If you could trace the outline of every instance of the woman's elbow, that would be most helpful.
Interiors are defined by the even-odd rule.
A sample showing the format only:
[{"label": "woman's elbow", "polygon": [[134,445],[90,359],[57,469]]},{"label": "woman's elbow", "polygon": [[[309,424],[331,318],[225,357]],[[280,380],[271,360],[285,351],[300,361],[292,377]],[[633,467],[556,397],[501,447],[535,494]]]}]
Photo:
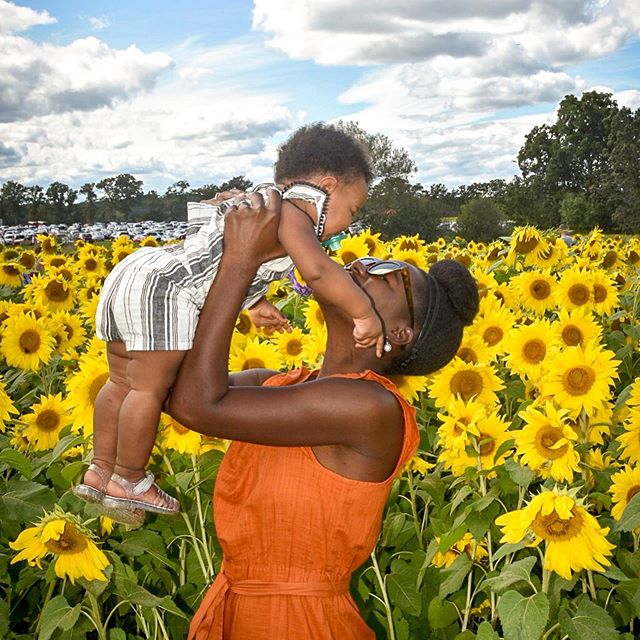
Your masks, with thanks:
[{"label": "woman's elbow", "polygon": [[172,393],[165,405],[165,412],[168,414],[182,425],[189,427],[196,419],[194,403],[180,394]]}]

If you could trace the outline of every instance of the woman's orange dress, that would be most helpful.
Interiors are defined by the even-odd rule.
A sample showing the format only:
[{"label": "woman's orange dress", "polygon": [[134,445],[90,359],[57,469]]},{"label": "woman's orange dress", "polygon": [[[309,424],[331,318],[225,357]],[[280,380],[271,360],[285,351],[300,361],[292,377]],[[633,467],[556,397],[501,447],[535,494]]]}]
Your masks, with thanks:
[{"label": "woman's orange dress", "polygon": [[[419,438],[414,409],[407,403],[389,380],[370,371],[342,376],[376,381],[395,395],[402,407],[404,418],[404,441],[394,473],[384,482],[357,481],[334,473],[319,463],[310,447],[279,447],[232,442],[220,467],[214,491],[214,515],[217,533],[224,552],[223,565],[191,622],[189,640],[298,640],[315,639],[359,640],[376,638],[373,631],[365,624],[349,591],[350,574],[367,560],[377,541],[381,528],[383,512],[393,479],[415,452]],[[271,377],[265,385],[281,386],[303,382],[312,374],[304,369]]]}]

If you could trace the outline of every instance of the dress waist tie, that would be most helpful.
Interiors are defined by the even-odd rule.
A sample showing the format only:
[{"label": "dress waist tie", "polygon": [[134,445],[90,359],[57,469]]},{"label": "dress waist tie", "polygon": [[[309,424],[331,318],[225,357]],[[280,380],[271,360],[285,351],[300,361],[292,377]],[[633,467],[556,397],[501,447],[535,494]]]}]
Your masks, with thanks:
[{"label": "dress waist tie", "polygon": [[338,582],[321,581],[315,582],[269,582],[250,579],[230,581],[223,567],[211,585],[200,606],[194,615],[189,629],[188,640],[222,640],[224,628],[224,606],[227,593],[254,597],[259,596],[282,595],[324,597],[339,595],[349,592],[350,578],[348,577]]}]

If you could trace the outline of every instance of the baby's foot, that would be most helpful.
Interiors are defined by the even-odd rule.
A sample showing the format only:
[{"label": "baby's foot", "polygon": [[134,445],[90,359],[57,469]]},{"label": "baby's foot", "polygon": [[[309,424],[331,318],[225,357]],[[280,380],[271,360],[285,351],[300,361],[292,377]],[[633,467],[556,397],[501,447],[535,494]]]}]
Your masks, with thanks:
[{"label": "baby's foot", "polygon": [[110,508],[141,509],[156,513],[172,515],[179,513],[180,506],[177,500],[165,492],[155,483],[153,474],[148,473],[136,481],[131,481],[115,473],[111,477],[106,489],[103,505]]},{"label": "baby's foot", "polygon": [[87,502],[94,503],[101,503],[105,495],[106,490],[111,474],[111,469],[107,470],[96,463],[91,463],[85,473],[82,484],[76,485],[73,489],[74,494]]}]

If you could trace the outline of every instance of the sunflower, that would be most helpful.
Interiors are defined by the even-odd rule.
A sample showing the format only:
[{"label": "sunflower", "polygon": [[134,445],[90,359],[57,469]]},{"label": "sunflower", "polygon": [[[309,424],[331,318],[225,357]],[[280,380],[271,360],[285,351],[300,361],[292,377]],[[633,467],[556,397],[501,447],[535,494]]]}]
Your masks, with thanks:
[{"label": "sunflower", "polygon": [[415,234],[414,236],[408,236],[402,235],[397,237],[394,242],[393,249],[404,250],[417,250],[421,251],[425,248],[425,243],[419,236],[419,234]]},{"label": "sunflower", "polygon": [[283,359],[275,346],[266,341],[261,341],[258,337],[248,340],[243,350],[235,350],[230,356],[229,363],[229,371],[242,371],[255,368],[265,368],[275,370],[280,370],[283,365]]},{"label": "sunflower", "polygon": [[9,543],[10,548],[20,552],[11,560],[11,564],[26,559],[30,566],[42,568],[41,561],[50,552],[56,559],[54,570],[59,578],[69,578],[73,585],[77,579],[108,581],[103,572],[110,564],[104,554],[93,541],[90,531],[80,524],[76,518],[61,511],[54,511],[54,513],[46,514],[37,525],[26,529],[19,534],[15,541]]},{"label": "sunflower", "polygon": [[525,508],[504,514],[496,519],[496,523],[502,530],[503,535],[501,542],[516,543],[526,538],[532,540],[535,545],[545,540],[544,569],[554,572],[567,580],[571,580],[572,572],[584,569],[594,571],[602,571],[611,564],[607,558],[615,547],[606,539],[609,529],[600,527],[596,519],[573,498],[556,490],[544,492],[534,497]]},{"label": "sunflower", "polygon": [[53,353],[55,342],[53,337],[47,328],[46,321],[42,318],[36,318],[30,314],[13,315],[6,319],[3,326],[2,339],[0,343],[0,349],[8,365],[25,370],[37,371],[42,364],[48,363]]},{"label": "sunflower", "polygon": [[147,236],[140,242],[140,246],[143,247],[155,247],[159,246],[159,243],[156,237],[152,236]]},{"label": "sunflower", "polygon": [[83,277],[90,276],[101,278],[105,276],[107,272],[104,259],[92,251],[85,251],[84,249],[79,252],[78,259],[76,263],[76,269],[78,274]]},{"label": "sunflower", "polygon": [[594,319],[592,313],[589,309],[581,308],[577,308],[570,311],[561,308],[558,313],[558,320],[552,323],[552,329],[554,329],[560,341],[561,346],[565,347],[582,346],[592,341],[599,341],[602,333],[602,327]]},{"label": "sunflower", "polygon": [[31,413],[22,416],[21,420],[26,425],[21,434],[29,440],[31,449],[35,451],[42,451],[52,449],[58,441],[60,430],[69,423],[70,419],[64,406],[61,393],[41,397],[39,402],[31,407]]},{"label": "sunflower", "polygon": [[491,305],[484,308],[482,315],[477,316],[470,330],[471,332],[480,336],[487,346],[492,358],[503,353],[505,350],[504,341],[507,335],[512,331],[515,321],[515,316],[509,309],[499,306],[494,302]]},{"label": "sunflower", "polygon": [[470,270],[471,274],[475,281],[478,290],[479,298],[482,299],[486,298],[490,293],[498,287],[498,283],[493,274],[482,270],[476,267],[475,267]]},{"label": "sunflower", "polygon": [[317,335],[326,336],[326,326],[323,312],[316,300],[312,298],[307,298],[307,304],[304,311],[305,325],[308,330],[313,334]]},{"label": "sunflower", "polygon": [[635,464],[640,463],[640,409],[636,407],[630,409],[624,424],[625,432],[617,438],[622,447],[621,457]]},{"label": "sunflower", "polygon": [[626,403],[631,406],[640,406],[640,377],[637,377],[632,384],[630,390],[630,394]]},{"label": "sunflower", "polygon": [[491,359],[491,352],[485,341],[478,334],[467,334],[465,331],[460,346],[456,352],[456,356],[465,362],[470,363],[488,363]]},{"label": "sunflower", "polygon": [[568,247],[562,239],[558,238],[553,242],[548,242],[547,247],[542,249],[536,253],[532,261],[534,265],[542,269],[552,269],[565,263],[568,253]]},{"label": "sunflower", "polygon": [[6,388],[3,382],[0,379],[0,432],[5,431],[5,422],[11,418],[11,414],[18,414],[19,412],[15,407],[11,398],[6,392]]},{"label": "sunflower", "polygon": [[397,260],[403,261],[420,269],[426,272],[428,265],[426,255],[424,250],[414,249],[401,249],[397,247],[392,250],[392,257]]},{"label": "sunflower", "polygon": [[551,331],[549,322],[543,319],[535,321],[528,325],[523,325],[510,332],[503,342],[506,353],[506,362],[509,369],[520,375],[536,380],[541,376],[548,361],[557,350],[558,346],[555,334]]},{"label": "sunflower", "polygon": [[470,435],[479,436],[478,422],[487,416],[485,405],[471,400],[466,402],[458,398],[449,403],[446,412],[437,414],[438,419],[443,423],[438,427],[439,444],[443,447],[452,450],[464,449],[470,442]]},{"label": "sunflower", "polygon": [[100,390],[109,378],[109,369],[106,357],[102,356],[89,356],[85,354],[80,361],[78,371],[65,380],[68,392],[65,402],[65,406],[72,419],[73,431],[78,432],[82,431],[86,435],[93,433],[93,415],[96,396]]},{"label": "sunflower", "polygon": [[0,267],[0,285],[5,285],[14,288],[18,288],[22,286],[22,274],[25,270],[25,267],[17,261],[12,261],[8,262],[4,262]]},{"label": "sunflower", "polygon": [[289,333],[285,332],[277,333],[272,337],[272,341],[288,367],[296,367],[302,364],[305,354],[305,348],[310,340],[308,335],[304,334],[300,328],[295,327]]},{"label": "sunflower", "polygon": [[202,448],[202,443],[203,439],[201,435],[185,427],[169,415],[163,413],[161,416],[161,424],[163,425],[162,436],[165,447],[183,454],[190,455],[200,455]]},{"label": "sunflower", "polygon": [[[466,469],[470,467],[474,468],[491,469],[502,464],[510,453],[510,448],[503,448],[504,443],[511,439],[511,434],[508,430],[509,425],[496,410],[478,420],[473,426],[473,431],[477,431],[477,435],[472,433],[472,429],[467,426],[465,432],[467,436],[464,448],[452,448],[444,447],[438,456],[438,460],[457,477],[463,475]],[[496,455],[501,450],[500,455]]]},{"label": "sunflower", "polygon": [[533,259],[538,253],[546,251],[549,245],[540,232],[535,227],[527,226],[514,228],[512,233],[509,252],[506,257],[507,264],[512,265],[514,264],[518,255],[525,256],[525,266],[533,265]]},{"label": "sunflower", "polygon": [[257,334],[257,329],[251,320],[249,313],[245,309],[239,313],[234,329],[234,333],[238,333],[246,338],[254,338]]},{"label": "sunflower", "polygon": [[[436,553],[431,562],[432,565],[441,568],[448,568],[459,555],[466,553],[470,560],[475,561],[479,561],[488,556],[488,553],[483,543],[475,540],[471,534],[467,532],[463,537],[453,544],[451,548],[443,553],[439,551]],[[436,537],[436,541],[439,541],[439,537]]]},{"label": "sunflower", "polygon": [[335,253],[335,257],[341,264],[346,265],[362,257],[369,255],[369,248],[364,238],[360,236],[347,236],[340,242],[340,246]]},{"label": "sunflower", "polygon": [[69,268],[70,264],[70,260],[67,256],[58,254],[52,254],[48,255],[42,255],[42,261],[45,271],[48,271],[53,268],[62,268],[64,267]]},{"label": "sunflower", "polygon": [[27,270],[32,270],[36,265],[37,261],[37,257],[34,251],[30,250],[24,250],[20,255],[18,260],[21,265]]},{"label": "sunflower", "polygon": [[326,333],[312,334],[308,334],[308,341],[304,348],[303,357],[303,361],[306,362],[311,369],[319,368],[325,352],[326,346]]},{"label": "sunflower", "polygon": [[404,467],[402,472],[416,471],[419,475],[425,476],[428,471],[432,470],[435,466],[435,464],[429,462],[417,455],[414,455]]},{"label": "sunflower", "polygon": [[618,378],[617,367],[620,363],[613,352],[603,349],[593,342],[581,347],[570,347],[556,354],[548,363],[548,373],[544,375],[540,382],[541,395],[554,397],[559,405],[570,410],[574,416],[583,409],[588,413],[598,408],[603,401],[610,398],[613,381]]},{"label": "sunflower", "polygon": [[586,306],[585,308],[591,309],[593,304],[593,279],[590,273],[584,269],[574,268],[570,268],[562,273],[558,286],[558,300],[559,306],[573,309]]},{"label": "sunflower", "polygon": [[466,363],[456,358],[452,362],[439,371],[433,378],[429,388],[429,394],[434,400],[437,407],[446,408],[450,402],[458,397],[465,401],[473,399],[483,404],[491,406],[497,404],[498,400],[496,392],[504,388],[504,385],[491,365]]},{"label": "sunflower", "polygon": [[358,237],[362,238],[367,245],[368,255],[378,257],[382,257],[386,252],[386,250],[384,242],[380,240],[380,233],[373,233],[370,228],[367,228],[358,234]]},{"label": "sunflower", "polygon": [[512,284],[516,289],[519,295],[519,299],[523,307],[528,310],[541,315],[555,306],[555,291],[557,283],[554,277],[549,271],[529,271],[521,274],[512,279]]},{"label": "sunflower", "polygon": [[591,271],[592,281],[592,285],[593,305],[595,312],[601,315],[609,315],[618,305],[618,294],[613,279],[606,273],[598,268]]},{"label": "sunflower", "polygon": [[86,339],[85,330],[78,315],[70,313],[69,311],[60,311],[52,315],[51,319],[52,323],[58,323],[59,331],[56,335],[57,350],[62,354],[74,353],[76,349],[83,345]]},{"label": "sunflower", "polygon": [[636,494],[640,493],[640,465],[635,465],[634,467],[626,466],[620,471],[611,476],[612,485],[609,490],[612,496],[612,500],[614,504],[611,513],[615,520],[620,519],[628,503]]},{"label": "sunflower", "polygon": [[136,250],[136,247],[128,236],[120,236],[111,244],[111,260],[113,264],[119,263]]},{"label": "sunflower", "polygon": [[76,285],[76,275],[74,271],[70,267],[66,265],[60,266],[54,266],[47,270],[47,275],[53,278],[61,278],[70,283]]},{"label": "sunflower", "polygon": [[409,376],[395,375],[390,377],[400,393],[409,403],[415,403],[419,398],[421,393],[425,391],[429,380],[427,376]]},{"label": "sunflower", "polygon": [[73,285],[61,276],[47,277],[40,278],[35,282],[32,296],[35,302],[44,306],[53,311],[58,311],[69,310],[74,306],[75,300],[75,294]]},{"label": "sunflower", "polygon": [[555,481],[573,482],[573,472],[578,472],[580,459],[573,446],[573,442],[577,439],[577,435],[568,423],[568,411],[555,408],[553,402],[546,402],[544,407],[531,405],[525,410],[519,413],[524,422],[522,429],[513,433],[516,443],[517,453],[520,457],[522,462],[534,471],[539,472],[543,478],[552,477]]},{"label": "sunflower", "polygon": [[57,241],[56,237],[44,234],[39,234],[35,237],[40,246],[40,250],[43,255],[51,255],[57,253]]}]

